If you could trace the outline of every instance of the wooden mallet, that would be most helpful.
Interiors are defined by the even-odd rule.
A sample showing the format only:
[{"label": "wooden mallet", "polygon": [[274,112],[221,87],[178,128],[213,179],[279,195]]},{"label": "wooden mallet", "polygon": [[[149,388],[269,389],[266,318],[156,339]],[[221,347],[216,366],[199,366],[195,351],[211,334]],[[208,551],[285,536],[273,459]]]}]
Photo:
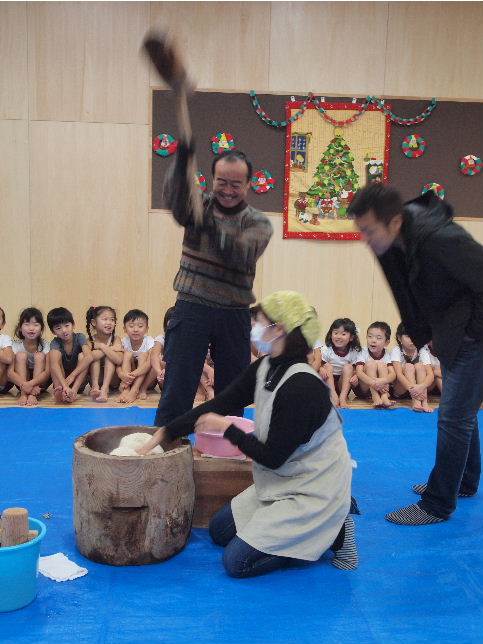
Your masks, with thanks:
[{"label": "wooden mallet", "polygon": [[[175,93],[177,110],[176,114],[179,133],[180,138],[189,145],[191,143],[192,131],[188,107],[187,97],[188,93],[193,91],[193,85],[189,79],[181,57],[175,45],[174,41],[167,32],[150,31],[146,35],[143,42],[143,49],[154,66],[162,79]],[[193,211],[194,220],[196,225],[201,225],[203,220],[203,209],[201,193],[195,183],[194,179],[197,168],[195,156],[191,155],[188,164],[187,175],[190,180],[190,204]]]},{"label": "wooden mallet", "polygon": [[29,530],[28,523],[28,511],[24,508],[11,507],[4,510],[1,517],[0,526],[0,543],[2,547],[15,546],[29,541],[38,535],[38,530]]}]

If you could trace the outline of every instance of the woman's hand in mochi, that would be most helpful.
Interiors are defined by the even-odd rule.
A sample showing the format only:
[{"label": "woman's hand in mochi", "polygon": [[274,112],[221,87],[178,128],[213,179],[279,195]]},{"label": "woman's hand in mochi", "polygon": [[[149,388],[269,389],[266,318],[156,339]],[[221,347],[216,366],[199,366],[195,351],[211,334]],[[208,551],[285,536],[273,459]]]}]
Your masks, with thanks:
[{"label": "woman's hand in mochi", "polygon": [[198,432],[205,431],[210,432],[214,432],[222,434],[226,431],[231,424],[231,421],[224,416],[213,413],[210,413],[200,416],[195,425],[195,431]]},{"label": "woman's hand in mochi", "polygon": [[153,449],[158,445],[166,441],[167,437],[165,428],[163,427],[157,430],[153,435],[151,439],[142,446],[134,450],[140,455],[146,455]]}]

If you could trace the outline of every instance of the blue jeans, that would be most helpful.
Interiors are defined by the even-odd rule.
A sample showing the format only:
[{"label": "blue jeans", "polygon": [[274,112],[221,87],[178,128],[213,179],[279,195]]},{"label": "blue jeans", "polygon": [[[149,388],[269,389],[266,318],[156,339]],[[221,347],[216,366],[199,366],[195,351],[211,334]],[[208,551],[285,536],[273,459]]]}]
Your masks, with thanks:
[{"label": "blue jeans", "polygon": [[439,410],[436,461],[429,478],[427,488],[423,495],[419,504],[424,510],[437,517],[447,519],[456,508],[457,496],[459,492],[473,494],[478,490],[481,467],[479,436],[477,415],[483,399],[483,341],[478,342],[465,339],[451,367],[442,367],[443,385]]},{"label": "blue jeans", "polygon": [[[214,391],[216,396],[250,365],[250,315],[248,309],[235,309],[217,308],[190,302],[178,300],[172,317],[169,321],[165,337],[164,358],[166,367],[163,391],[156,414],[155,425],[162,427],[192,408],[209,347],[214,366]],[[243,416],[243,408],[230,412],[234,415]]]},{"label": "blue jeans", "polygon": [[260,551],[251,546],[237,536],[234,518],[231,509],[231,503],[227,503],[212,518],[209,525],[209,532],[214,543],[224,547],[223,560],[224,567],[230,576],[239,578],[256,576],[277,570],[296,560],[290,558],[267,554]]}]

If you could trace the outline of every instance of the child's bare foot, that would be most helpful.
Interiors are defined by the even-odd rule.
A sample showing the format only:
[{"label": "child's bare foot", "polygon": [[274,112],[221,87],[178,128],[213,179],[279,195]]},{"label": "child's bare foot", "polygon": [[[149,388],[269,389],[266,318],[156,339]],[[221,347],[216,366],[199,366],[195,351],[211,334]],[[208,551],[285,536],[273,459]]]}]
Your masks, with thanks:
[{"label": "child's bare foot", "polygon": [[121,381],[119,385],[119,391],[122,392],[129,388],[129,385],[126,383],[122,381]]},{"label": "child's bare foot", "polygon": [[64,395],[63,390],[61,386],[57,387],[55,387],[53,391],[54,399],[56,403],[60,403],[64,402]]},{"label": "child's bare foot", "polygon": [[94,400],[98,400],[96,399],[100,396],[101,392],[100,388],[97,386],[93,386],[90,390],[90,397]]},{"label": "child's bare foot", "polygon": [[342,398],[340,398],[339,403],[340,408],[349,408],[349,405],[347,400]]},{"label": "child's bare foot", "polygon": [[433,411],[433,409],[429,407],[427,400],[426,401],[422,401],[422,411],[426,413],[432,413]]},{"label": "child's bare foot", "polygon": [[63,392],[63,402],[68,403],[74,403],[77,398],[77,394],[78,393],[73,390],[71,390],[67,392]]},{"label": "child's bare foot", "polygon": [[385,396],[381,398],[382,408],[387,409],[393,408],[396,404],[396,402],[392,400],[391,400],[386,396]]},{"label": "child's bare foot", "polygon": [[414,399],[412,403],[412,410],[416,412],[421,412],[423,411],[422,402],[419,400]]},{"label": "child's bare foot", "polygon": [[134,397],[132,391],[129,389],[124,389],[121,394],[118,400],[121,403],[128,403],[133,402],[136,398],[137,397],[135,393],[134,392]]},{"label": "child's bare foot", "polygon": [[27,406],[36,406],[38,403],[37,397],[35,395],[31,394],[27,397],[26,407]]},{"label": "child's bare foot", "polygon": [[141,400],[146,400],[147,398],[147,392],[145,391],[140,391],[138,397]]},{"label": "child's bare foot", "polygon": [[23,406],[27,404],[28,396],[27,394],[23,393],[21,393],[18,399],[17,404]]},{"label": "child's bare foot", "polygon": [[138,392],[134,391],[131,389],[125,393],[124,396],[124,402],[130,404],[128,403],[133,403],[138,397]]},{"label": "child's bare foot", "polygon": [[31,392],[31,396],[32,395],[36,397],[40,395],[42,391],[40,387],[41,386],[35,385],[37,386],[34,386]]},{"label": "child's bare foot", "polygon": [[103,403],[108,402],[108,391],[105,390],[101,388],[100,392],[98,396],[95,400],[95,401],[99,403]]},{"label": "child's bare foot", "polygon": [[330,397],[331,402],[334,407],[339,407],[339,399],[337,395],[333,392],[331,392]]}]

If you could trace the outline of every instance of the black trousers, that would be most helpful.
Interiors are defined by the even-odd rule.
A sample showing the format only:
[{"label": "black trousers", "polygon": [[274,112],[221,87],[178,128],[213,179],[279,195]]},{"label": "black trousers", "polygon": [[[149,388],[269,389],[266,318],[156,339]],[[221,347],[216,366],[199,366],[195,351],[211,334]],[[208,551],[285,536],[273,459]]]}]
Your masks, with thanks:
[{"label": "black trousers", "polygon": [[[239,309],[216,308],[186,301],[177,300],[174,313],[168,324],[165,336],[164,355],[166,366],[164,385],[155,420],[157,426],[163,426],[192,408],[209,347],[214,364],[215,379],[214,386],[215,396],[219,393],[249,366],[251,354],[250,347],[250,333],[251,327],[249,309]],[[233,410],[234,415],[243,415],[243,410]]]}]

